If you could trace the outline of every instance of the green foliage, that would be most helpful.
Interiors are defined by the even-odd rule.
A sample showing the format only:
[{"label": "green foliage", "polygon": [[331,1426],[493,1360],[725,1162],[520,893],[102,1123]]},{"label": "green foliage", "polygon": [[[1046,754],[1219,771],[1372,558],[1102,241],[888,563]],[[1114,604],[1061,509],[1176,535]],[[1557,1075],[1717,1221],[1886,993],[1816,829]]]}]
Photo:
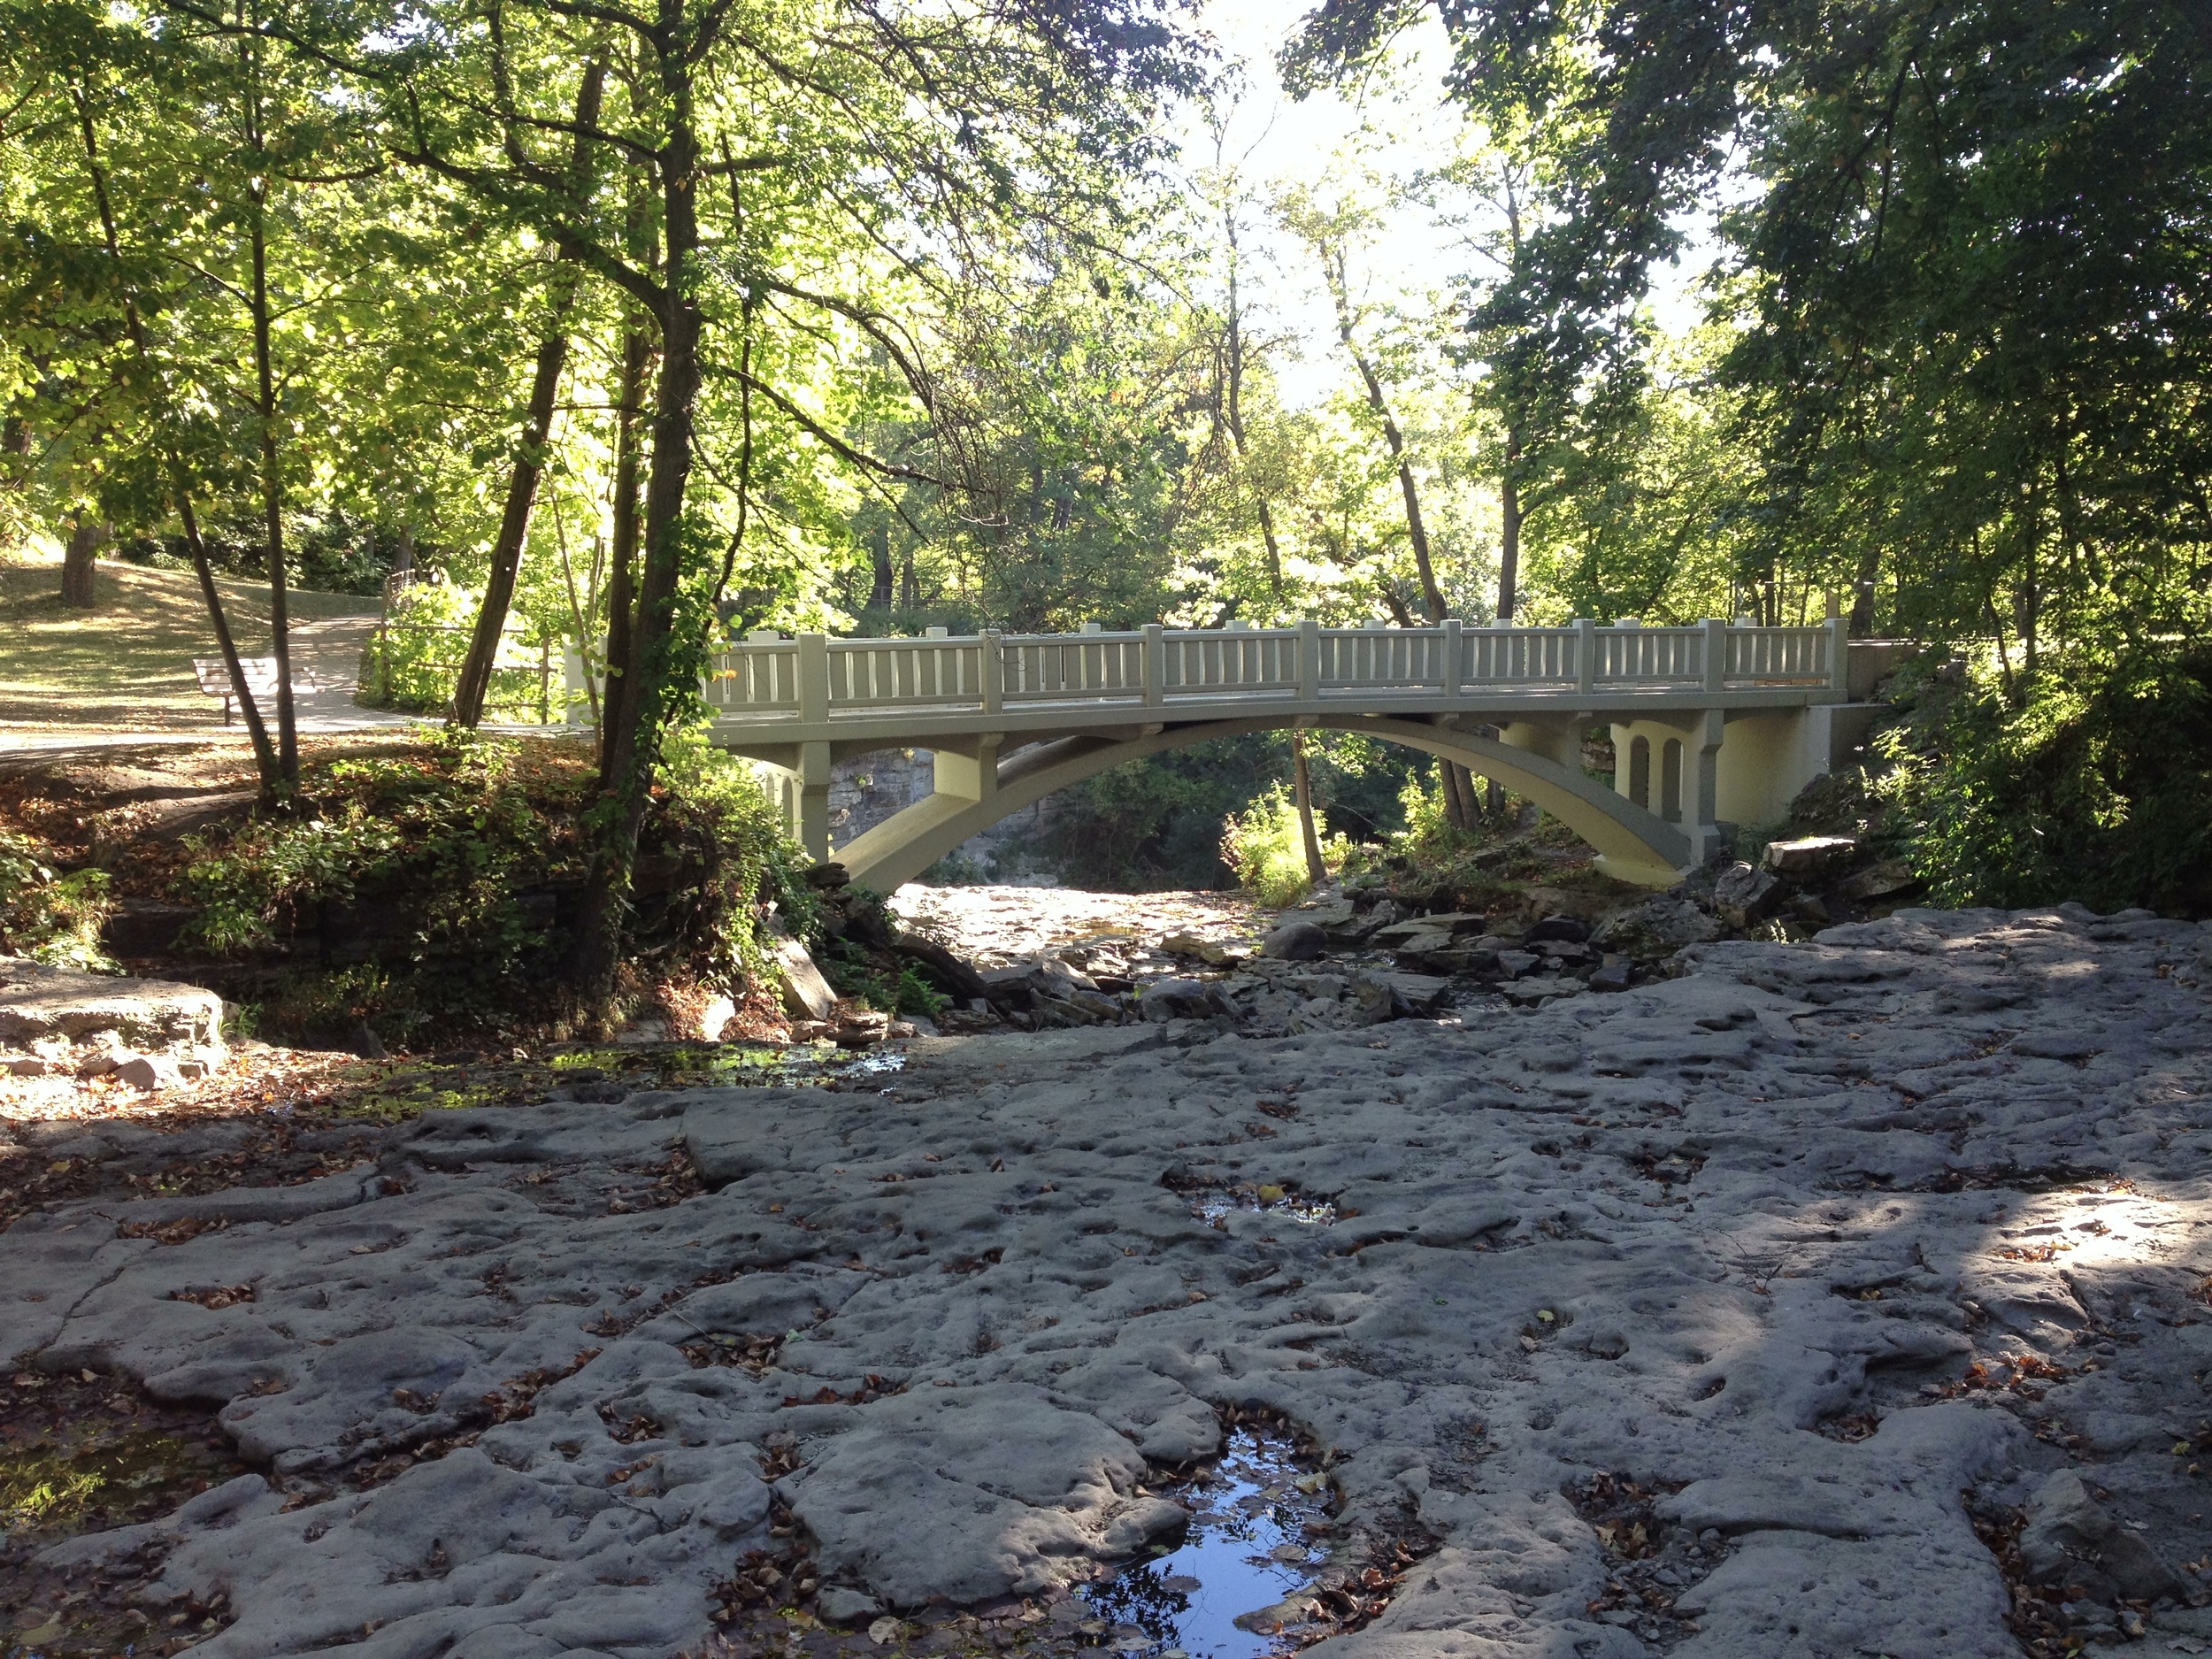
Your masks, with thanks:
[{"label": "green foliage", "polygon": [[695,972],[724,978],[764,972],[768,962],[759,924],[763,907],[772,902],[787,930],[803,938],[818,927],[819,895],[802,878],[815,861],[791,839],[780,810],[760,783],[752,764],[710,745],[701,727],[673,730],[662,742],[660,789],[648,832],[661,846],[687,848],[700,876],[685,895],[681,931],[692,942]]},{"label": "green foliage", "polygon": [[[308,774],[296,810],[258,816],[227,836],[196,842],[179,894],[203,905],[194,941],[220,960],[269,963],[250,987],[262,1021],[272,1031],[341,1032],[366,1018],[390,1034],[553,1018],[560,968],[572,941],[569,899],[585,877],[584,827],[596,802],[581,766],[548,761],[552,751],[464,733],[442,733],[402,755],[341,760]],[[752,770],[684,730],[670,736],[640,856],[662,873],[634,902],[639,976],[674,972],[696,980],[734,985],[763,969],[761,906],[772,900],[795,926],[806,926],[813,896],[799,876],[810,862],[789,840]],[[342,941],[335,955],[315,941]]]},{"label": "green foliage", "polygon": [[92,972],[114,972],[116,965],[101,947],[101,928],[116,906],[109,895],[110,876],[103,870],[88,869],[63,875],[49,864],[38,844],[17,832],[0,826],[0,947],[48,964]]},{"label": "green foliage", "polygon": [[268,947],[280,929],[296,932],[326,910],[384,910],[404,919],[380,954],[426,979],[473,987],[472,1001],[548,944],[548,926],[521,902],[521,891],[557,872],[573,853],[516,770],[514,746],[457,733],[439,734],[420,755],[338,761],[310,786],[296,812],[256,818],[219,847],[200,845],[183,879],[187,893],[204,907],[196,926],[199,942],[219,956]]},{"label": "green foliage", "polygon": [[1910,717],[1884,741],[1893,768],[1882,786],[1916,866],[1937,903],[2016,907],[2077,899],[2103,911],[2139,905],[2183,916],[2212,914],[2212,647],[2154,647],[2116,662],[2071,661],[2029,701],[2009,701],[1987,671],[1955,687],[1928,675],[1909,687]]},{"label": "green foliage", "polygon": [[[1290,788],[1279,780],[1242,810],[1225,820],[1220,856],[1235,872],[1240,885],[1267,908],[1283,909],[1300,901],[1311,887],[1300,818]],[[1348,847],[1342,837],[1330,837],[1325,815],[1317,810],[1314,816],[1325,864],[1333,869],[1341,864]]]},{"label": "green foliage", "polygon": [[1217,740],[1125,764],[1064,791],[1059,818],[1035,844],[1071,884],[1107,891],[1141,891],[1160,888],[1211,888],[1231,885],[1234,875],[1220,860],[1223,821],[1287,772],[1286,746],[1272,736]]},{"label": "green foliage", "polygon": [[895,974],[871,966],[860,951],[845,941],[833,941],[817,948],[818,964],[838,995],[886,1013],[918,1015],[932,1018],[951,1005],[952,999],[932,986],[910,963],[901,962]]},{"label": "green foliage", "polygon": [[[435,714],[449,708],[481,602],[481,595],[455,582],[420,583],[404,590],[390,608],[388,619],[364,649],[360,700],[369,706]],[[511,631],[503,641],[487,697],[486,716],[490,718],[536,720],[543,714],[560,715],[565,696],[562,653],[539,638]]]}]

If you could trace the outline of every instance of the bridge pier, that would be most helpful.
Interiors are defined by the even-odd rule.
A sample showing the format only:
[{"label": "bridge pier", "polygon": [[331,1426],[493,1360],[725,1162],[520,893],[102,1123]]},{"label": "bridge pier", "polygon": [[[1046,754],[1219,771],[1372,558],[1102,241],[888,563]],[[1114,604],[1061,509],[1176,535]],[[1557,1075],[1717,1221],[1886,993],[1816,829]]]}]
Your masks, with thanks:
[{"label": "bridge pier", "polygon": [[832,759],[831,745],[826,742],[805,742],[791,747],[787,764],[770,762],[778,774],[778,800],[792,835],[818,860],[826,860],[829,851],[829,800]]}]

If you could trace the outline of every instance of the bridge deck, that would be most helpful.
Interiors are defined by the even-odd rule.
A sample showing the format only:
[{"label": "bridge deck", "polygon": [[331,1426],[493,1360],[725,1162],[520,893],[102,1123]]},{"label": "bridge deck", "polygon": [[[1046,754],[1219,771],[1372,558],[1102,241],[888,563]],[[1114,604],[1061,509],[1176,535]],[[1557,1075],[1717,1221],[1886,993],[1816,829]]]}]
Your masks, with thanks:
[{"label": "bridge deck", "polygon": [[1785,708],[1844,697],[1846,654],[1840,626],[1763,628],[1709,622],[1693,627],[1470,628],[1450,620],[1438,627],[1169,630],[1156,626],[1129,633],[877,639],[759,635],[715,656],[702,690],[714,711],[717,739],[733,745],[915,741],[924,733],[1040,731],[1299,714],[1416,713],[1571,714],[1644,708]]}]

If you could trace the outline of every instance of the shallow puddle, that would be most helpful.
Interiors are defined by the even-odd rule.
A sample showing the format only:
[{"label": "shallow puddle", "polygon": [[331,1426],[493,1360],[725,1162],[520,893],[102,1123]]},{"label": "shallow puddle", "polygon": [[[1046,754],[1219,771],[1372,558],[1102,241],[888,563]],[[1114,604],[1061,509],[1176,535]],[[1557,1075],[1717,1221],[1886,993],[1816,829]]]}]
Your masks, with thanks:
[{"label": "shallow puddle", "polygon": [[648,1049],[596,1048],[571,1050],[553,1056],[549,1063],[557,1076],[587,1071],[600,1076],[614,1076],[631,1087],[804,1087],[846,1078],[866,1078],[903,1070],[907,1058],[902,1049],[853,1052],[828,1043],[784,1046],[733,1044]]},{"label": "shallow puddle", "polygon": [[1213,1223],[1240,1210],[1273,1215],[1304,1225],[1333,1225],[1340,1217],[1333,1201],[1264,1184],[1209,1191],[1194,1195],[1194,1212],[1199,1218]]},{"label": "shallow puddle", "polygon": [[1287,1441],[1238,1429],[1209,1479],[1187,1484],[1174,1494],[1196,1508],[1184,1544],[1080,1592],[1097,1617],[1112,1626],[1100,1639],[1102,1647],[1148,1659],[1255,1659],[1288,1650],[1284,1639],[1237,1627],[1236,1619],[1270,1609],[1307,1588],[1326,1552],[1312,1541],[1312,1528],[1325,1519],[1328,1488],[1321,1478],[1295,1465]]}]

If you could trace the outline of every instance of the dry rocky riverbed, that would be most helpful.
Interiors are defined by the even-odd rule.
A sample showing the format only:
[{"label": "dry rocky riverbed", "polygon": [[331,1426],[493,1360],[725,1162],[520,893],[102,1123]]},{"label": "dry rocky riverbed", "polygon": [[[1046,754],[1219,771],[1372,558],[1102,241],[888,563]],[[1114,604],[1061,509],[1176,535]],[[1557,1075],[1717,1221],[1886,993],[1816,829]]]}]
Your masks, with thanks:
[{"label": "dry rocky riverbed", "polygon": [[[739,1653],[1251,1653],[1315,1641],[1341,1659],[2060,1655],[2091,1640],[2212,1653],[2212,929],[2070,908],[2019,913],[1905,911],[1798,942],[1710,941],[1615,995],[1462,991],[1449,1013],[1259,1036],[1222,1015],[918,1042],[811,1087],[555,1087],[552,1099],[350,1125],[328,1175],[172,1195],[56,1197],[0,1234],[0,1322],[12,1422],[42,1413],[57,1442],[109,1421],[113,1501],[57,1544],[19,1508],[0,1559],[15,1649],[421,1659]],[[119,1171],[220,1150],[253,1125],[74,1123],[69,1156]],[[158,1440],[165,1479],[206,1488],[177,1509],[131,1502],[133,1457]],[[61,1129],[11,1125],[18,1169]],[[1248,1605],[1218,1605],[1240,1560]]]}]

